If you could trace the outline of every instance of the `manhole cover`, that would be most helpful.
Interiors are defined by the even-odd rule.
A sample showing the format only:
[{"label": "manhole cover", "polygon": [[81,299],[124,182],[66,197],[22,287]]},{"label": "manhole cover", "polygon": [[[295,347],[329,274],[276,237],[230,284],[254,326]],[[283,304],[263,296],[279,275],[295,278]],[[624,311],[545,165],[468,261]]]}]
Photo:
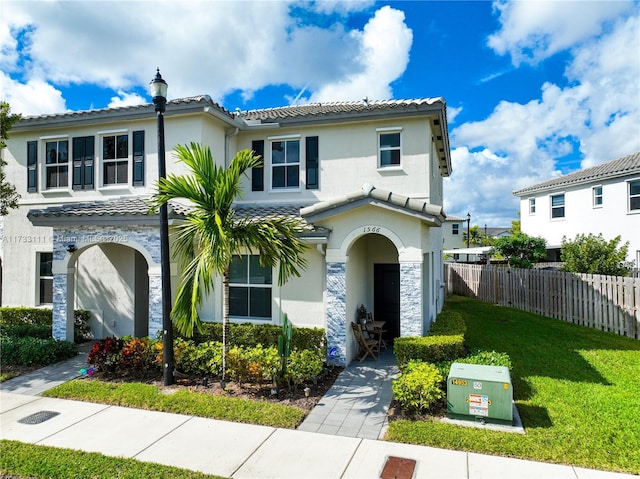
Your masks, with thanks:
[{"label": "manhole cover", "polygon": [[382,479],[412,479],[416,465],[416,461],[412,459],[397,457],[393,456],[389,456],[386,462],[380,477]]},{"label": "manhole cover", "polygon": [[59,412],[51,411],[39,411],[23,418],[18,421],[18,423],[27,424],[33,425],[42,423],[60,414]]}]

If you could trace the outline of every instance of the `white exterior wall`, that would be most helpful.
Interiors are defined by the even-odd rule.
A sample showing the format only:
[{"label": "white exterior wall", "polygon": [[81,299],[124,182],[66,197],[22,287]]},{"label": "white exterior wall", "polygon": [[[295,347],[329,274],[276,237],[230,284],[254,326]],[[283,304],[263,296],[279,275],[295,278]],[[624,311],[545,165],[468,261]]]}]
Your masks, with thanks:
[{"label": "white exterior wall", "polygon": [[[377,188],[397,192],[414,198],[429,199],[431,182],[429,177],[431,128],[427,120],[404,119],[396,121],[291,128],[269,129],[258,132],[243,132],[238,135],[238,149],[251,148],[252,140],[265,140],[265,162],[264,177],[265,191],[252,193],[250,179],[245,180],[243,201],[248,202],[260,201],[269,203],[280,202],[290,202],[311,204],[321,200],[326,200],[358,190],[366,183],[372,184]],[[271,190],[270,139],[289,135],[300,135],[300,190]],[[378,168],[378,127],[401,127],[401,167]],[[318,136],[319,150],[319,190],[306,190],[305,177],[304,140],[305,136]],[[437,170],[438,180],[433,182],[440,185],[442,180]],[[441,200],[441,185],[438,198]],[[432,201],[438,205],[442,202]]]},{"label": "white exterior wall", "polygon": [[[636,268],[640,257],[640,211],[628,212],[628,181],[634,178],[622,178],[569,187],[562,189],[535,193],[521,198],[520,202],[522,231],[531,236],[539,236],[546,239],[548,247],[560,247],[564,235],[569,240],[573,240],[577,234],[602,233],[606,240],[610,240],[619,235],[622,237],[622,244],[629,241],[629,251],[627,259],[636,262]],[[565,218],[551,218],[551,195],[565,193]],[[603,200],[602,206],[593,206],[592,190],[593,186],[602,186]],[[533,196],[536,200],[536,214],[529,213],[529,200]]]},{"label": "white exterior wall", "polygon": [[[459,220],[455,221],[451,221],[447,220],[442,226],[443,244],[443,249],[447,250],[450,249],[457,249],[466,247],[464,240],[464,235],[466,232],[465,225],[465,221]],[[458,234],[453,235],[453,224],[458,224]]]}]

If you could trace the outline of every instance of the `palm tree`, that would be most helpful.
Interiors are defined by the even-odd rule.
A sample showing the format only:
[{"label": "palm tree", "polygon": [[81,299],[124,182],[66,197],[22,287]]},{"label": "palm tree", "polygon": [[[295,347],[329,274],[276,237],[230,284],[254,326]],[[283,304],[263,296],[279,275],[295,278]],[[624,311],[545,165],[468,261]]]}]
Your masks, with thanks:
[{"label": "palm tree", "polygon": [[173,256],[182,264],[176,299],[171,314],[173,323],[182,334],[189,337],[202,326],[198,311],[203,301],[213,289],[216,275],[223,279],[223,360],[222,381],[226,381],[226,357],[228,352],[229,324],[229,269],[233,256],[258,252],[261,267],[278,267],[278,283],[281,287],[292,276],[300,276],[300,270],[306,268],[307,262],[303,255],[305,247],[300,238],[305,229],[303,219],[287,217],[247,218],[237,215],[233,207],[234,200],[242,195],[241,178],[249,169],[263,166],[261,158],[249,150],[239,151],[226,169],[215,164],[209,147],[191,143],[189,147],[178,145],[174,150],[177,158],[187,166],[191,173],[184,175],[170,174],[158,182],[158,192],[151,198],[152,207],[157,208],[170,200],[183,199],[190,201],[191,210],[184,223],[178,225],[173,234]]}]

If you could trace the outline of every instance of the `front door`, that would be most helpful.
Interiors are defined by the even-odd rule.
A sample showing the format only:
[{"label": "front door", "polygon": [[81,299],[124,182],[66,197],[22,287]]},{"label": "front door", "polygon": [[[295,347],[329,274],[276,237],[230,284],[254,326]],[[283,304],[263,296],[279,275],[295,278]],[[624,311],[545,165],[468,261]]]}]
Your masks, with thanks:
[{"label": "front door", "polygon": [[386,338],[392,339],[400,336],[400,277],[399,264],[374,264],[374,320],[385,321]]}]

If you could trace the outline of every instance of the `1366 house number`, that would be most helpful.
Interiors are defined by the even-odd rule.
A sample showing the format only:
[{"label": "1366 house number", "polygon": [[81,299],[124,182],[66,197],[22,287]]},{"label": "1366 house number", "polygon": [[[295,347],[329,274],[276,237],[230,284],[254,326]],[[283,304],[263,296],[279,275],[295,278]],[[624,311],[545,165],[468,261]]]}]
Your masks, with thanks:
[{"label": "1366 house number", "polygon": [[364,226],[363,228],[363,232],[366,233],[380,233],[381,227],[377,226]]}]

